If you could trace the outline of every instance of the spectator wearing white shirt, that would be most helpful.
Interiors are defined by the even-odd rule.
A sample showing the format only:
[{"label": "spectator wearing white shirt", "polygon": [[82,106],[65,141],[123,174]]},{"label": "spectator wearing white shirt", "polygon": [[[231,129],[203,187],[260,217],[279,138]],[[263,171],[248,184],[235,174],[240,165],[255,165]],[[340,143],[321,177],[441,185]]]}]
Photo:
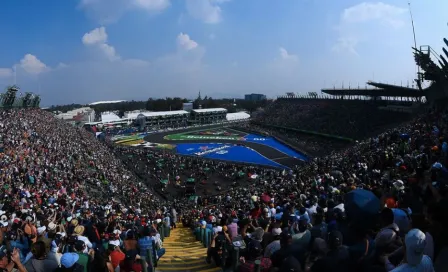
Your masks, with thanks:
[{"label": "spectator wearing white shirt", "polygon": [[83,240],[87,247],[84,253],[87,253],[88,251],[89,248],[90,250],[93,246],[89,239],[87,237],[83,236],[85,229],[85,227],[80,225],[78,225],[74,230],[74,234],[76,235],[78,240]]}]

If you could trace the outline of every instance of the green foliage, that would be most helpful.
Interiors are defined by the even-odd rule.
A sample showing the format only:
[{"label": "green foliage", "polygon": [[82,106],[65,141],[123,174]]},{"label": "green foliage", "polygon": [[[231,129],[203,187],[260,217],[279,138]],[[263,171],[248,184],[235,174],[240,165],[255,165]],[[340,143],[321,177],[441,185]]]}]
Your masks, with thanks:
[{"label": "green foliage", "polygon": [[[129,101],[117,103],[109,103],[93,105],[91,106],[87,105],[75,104],[56,106],[52,106],[47,110],[52,111],[58,111],[65,112],[86,106],[93,108],[98,116],[100,116],[102,112],[117,112],[120,117],[124,115],[125,112],[130,111],[138,110],[159,111],[182,110],[183,104],[190,101],[187,99],[178,97],[170,98],[168,97],[163,99],[156,99],[150,98],[146,101]],[[196,99],[193,103],[193,108],[198,109],[200,104],[202,108],[226,108],[229,113],[244,110],[251,113],[259,108],[263,108],[270,102],[269,100],[259,101],[248,101],[241,99],[214,99],[211,97],[206,96],[202,99]]]}]

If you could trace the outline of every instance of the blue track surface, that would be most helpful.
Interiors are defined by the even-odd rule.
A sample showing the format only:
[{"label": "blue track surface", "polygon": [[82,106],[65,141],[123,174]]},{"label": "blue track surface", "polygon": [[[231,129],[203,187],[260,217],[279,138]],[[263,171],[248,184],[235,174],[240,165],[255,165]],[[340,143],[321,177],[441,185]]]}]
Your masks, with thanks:
[{"label": "blue track surface", "polygon": [[252,134],[248,134],[250,135],[245,136],[246,141],[266,145],[276,149],[281,152],[285,153],[286,155],[300,159],[306,161],[307,157],[284,145],[273,138],[271,137],[265,137]]},{"label": "blue track surface", "polygon": [[211,159],[224,160],[238,162],[257,164],[262,165],[275,167],[288,168],[267,158],[263,156],[256,151],[250,148],[243,146],[239,146],[232,144],[210,143],[182,143],[176,145],[177,151],[179,154],[186,155],[193,155]]}]

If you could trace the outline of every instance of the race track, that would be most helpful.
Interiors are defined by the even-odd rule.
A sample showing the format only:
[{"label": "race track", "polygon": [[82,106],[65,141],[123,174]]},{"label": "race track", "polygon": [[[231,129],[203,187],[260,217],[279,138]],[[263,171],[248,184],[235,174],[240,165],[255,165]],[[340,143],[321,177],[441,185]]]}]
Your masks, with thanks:
[{"label": "race track", "polygon": [[[212,148],[219,145],[218,144],[230,146],[234,150],[238,150],[242,156],[248,157],[249,154],[244,153],[244,149],[251,149],[259,154],[265,162],[269,161],[273,162],[265,165],[269,166],[280,167],[286,167],[291,168],[307,159],[304,155],[296,153],[296,158],[291,153],[296,152],[270,138],[266,138],[264,143],[253,141],[258,139],[253,137],[264,137],[262,136],[253,135],[220,125],[213,125],[211,126],[203,127],[199,128],[197,127],[180,130],[163,132],[149,135],[144,138],[145,141],[152,143],[173,144],[178,146],[178,154],[185,154],[185,149],[183,145],[187,146],[189,144],[193,147],[206,143],[210,145],[206,148]],[[227,133],[233,133],[234,137],[228,136],[190,136],[192,135],[202,133],[211,133],[218,129],[222,129]],[[174,140],[176,139],[179,134],[183,135],[184,140]],[[219,159],[222,157],[211,156],[208,158]],[[223,159],[225,160],[237,162],[238,160],[230,159]],[[243,140],[234,140],[234,138],[239,138]],[[239,161],[240,162],[248,162],[247,160],[245,161]]]}]

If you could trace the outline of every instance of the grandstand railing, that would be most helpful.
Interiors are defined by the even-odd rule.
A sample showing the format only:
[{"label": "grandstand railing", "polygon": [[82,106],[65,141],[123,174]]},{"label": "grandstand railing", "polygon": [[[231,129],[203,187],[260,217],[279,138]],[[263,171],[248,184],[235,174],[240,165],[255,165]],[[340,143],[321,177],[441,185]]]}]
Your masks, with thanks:
[{"label": "grandstand railing", "polygon": [[356,100],[363,101],[386,101],[411,102],[415,102],[415,99],[414,99],[407,97],[380,97],[374,98],[367,96],[358,96],[336,95],[320,95],[314,96],[304,95],[288,96],[284,95],[286,96],[277,96],[278,101],[279,100],[353,100],[358,101]]}]

